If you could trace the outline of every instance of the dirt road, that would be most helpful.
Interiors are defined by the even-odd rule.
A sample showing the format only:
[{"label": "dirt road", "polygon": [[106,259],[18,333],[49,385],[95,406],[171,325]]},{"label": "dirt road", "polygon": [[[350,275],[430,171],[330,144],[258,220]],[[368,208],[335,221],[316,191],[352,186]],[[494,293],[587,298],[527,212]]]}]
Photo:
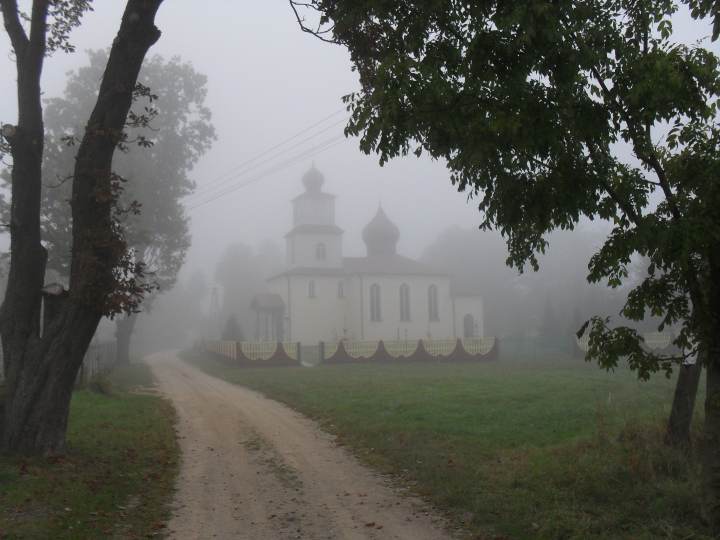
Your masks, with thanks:
[{"label": "dirt road", "polygon": [[159,353],[148,359],[158,379],[161,391],[171,399],[178,412],[180,441],[183,457],[174,514],[168,526],[172,539],[246,539],[250,540],[321,539],[382,539],[441,540],[451,538],[442,528],[442,522],[417,500],[400,494],[382,478],[361,465],[343,449],[335,445],[331,436],[321,431],[314,422],[286,407],[255,392],[209,376],[178,359],[174,353]]}]

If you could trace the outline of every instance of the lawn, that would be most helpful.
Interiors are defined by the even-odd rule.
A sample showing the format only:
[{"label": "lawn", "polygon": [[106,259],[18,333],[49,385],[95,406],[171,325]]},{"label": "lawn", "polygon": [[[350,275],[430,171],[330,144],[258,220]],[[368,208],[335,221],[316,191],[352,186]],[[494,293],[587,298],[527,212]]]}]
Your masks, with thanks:
[{"label": "lawn", "polygon": [[0,538],[104,539],[109,538],[145,538],[162,533],[177,470],[178,452],[174,430],[174,412],[170,404],[161,397],[134,392],[137,387],[147,387],[153,384],[151,372],[145,364],[134,364],[118,370],[105,379],[93,381],[87,389],[74,392],[69,420],[67,453],[62,457],[29,459],[0,457]]},{"label": "lawn", "polygon": [[359,365],[256,369],[240,368],[215,358],[189,352],[184,356],[210,374],[259,390],[318,420],[362,459],[383,472],[394,474],[479,538],[707,538],[697,504],[699,474],[696,458],[673,451],[662,445],[663,426],[672,397],[673,383],[660,376],[644,384],[624,369],[608,374],[580,361],[549,364],[506,362],[471,364]]}]

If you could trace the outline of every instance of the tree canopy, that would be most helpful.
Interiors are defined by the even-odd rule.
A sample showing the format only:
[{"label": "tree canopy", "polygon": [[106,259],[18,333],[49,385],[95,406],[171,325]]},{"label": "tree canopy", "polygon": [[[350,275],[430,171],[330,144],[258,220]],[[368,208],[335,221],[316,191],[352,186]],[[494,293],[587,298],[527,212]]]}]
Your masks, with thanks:
[{"label": "tree canopy", "polygon": [[[673,39],[672,17],[682,3],[665,1],[505,2],[434,1],[354,2],[346,0],[314,0],[305,7],[321,12],[321,26],[306,29],[348,47],[362,89],[345,97],[352,116],[345,133],[360,136],[361,150],[378,153],[381,162],[413,151],[446,160],[453,184],[477,197],[485,228],[498,228],[507,239],[510,265],[537,267],[536,253],[545,251],[547,234],[554,229],[573,229],[581,219],[608,220],[615,225],[606,243],[591,260],[589,278],[617,287],[627,278],[634,255],[650,259],[647,278],[630,294],[622,314],[632,320],[662,313],[662,325],[683,324],[675,343],[688,351],[716,330],[709,275],[720,266],[717,247],[720,242],[718,219],[718,127],[716,116],[720,77],[717,57],[702,43],[687,45]],[[625,353],[642,378],[659,369],[670,370],[673,363],[645,352],[635,331],[624,327],[611,330],[605,317],[591,322],[591,354],[608,367],[616,365],[618,357]],[[705,2],[687,2],[696,18],[708,17],[713,5]]]},{"label": "tree canopy", "polygon": [[673,325],[678,331],[674,343],[681,353],[666,357],[646,350],[636,329],[596,315],[580,331],[590,330],[589,358],[613,369],[623,357],[642,379],[659,370],[669,375],[676,365],[701,350],[708,366],[704,458],[708,514],[716,533],[720,533],[720,214],[720,126],[717,121],[720,69],[707,39],[686,45],[673,32],[673,17],[682,8],[700,24],[712,25],[712,40],[720,33],[720,3],[710,0],[610,0],[509,2],[457,0],[414,1],[290,0],[302,29],[325,40],[347,46],[360,79],[360,90],[345,97],[351,117],[345,134],[359,136],[362,151],[379,154],[381,164],[398,155],[427,153],[446,162],[454,185],[475,197],[483,217],[482,227],[498,229],[507,240],[509,265],[538,267],[537,254],[546,250],[548,233],[555,229],[574,229],[581,220],[607,220],[613,227],[603,246],[590,258],[588,279],[620,288],[639,258],[647,260],[646,275],[629,292],[620,315],[633,321],[658,316],[660,329]]},{"label": "tree canopy", "polygon": [[[187,217],[181,200],[195,189],[189,174],[196,162],[210,147],[215,138],[210,112],[204,104],[206,93],[206,77],[178,58],[167,60],[157,55],[145,60],[137,82],[148,90],[134,100],[132,116],[147,115],[147,122],[130,128],[122,148],[113,161],[113,169],[122,184],[118,205],[127,210],[121,217],[126,242],[136,258],[145,262],[148,279],[162,291],[173,285],[190,243]],[[48,268],[66,279],[69,274],[70,251],[72,242],[70,204],[72,170],[77,147],[74,143],[82,133],[85,120],[93,104],[97,83],[107,62],[107,50],[88,51],[89,65],[69,74],[64,96],[48,99],[45,108],[46,139],[43,165],[42,234],[48,250]],[[9,214],[9,206],[4,204],[2,215]]]}]

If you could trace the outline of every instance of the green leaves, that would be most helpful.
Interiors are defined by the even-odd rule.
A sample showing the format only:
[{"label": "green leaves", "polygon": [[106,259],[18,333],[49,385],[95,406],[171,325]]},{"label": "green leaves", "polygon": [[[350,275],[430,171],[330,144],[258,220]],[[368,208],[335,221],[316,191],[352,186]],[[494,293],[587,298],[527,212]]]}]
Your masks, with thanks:
[{"label": "green leaves", "polygon": [[[545,235],[556,228],[571,229],[581,220],[608,219],[614,227],[605,244],[590,261],[588,279],[617,288],[628,286],[629,266],[644,258],[648,271],[630,292],[622,316],[635,321],[651,315],[676,331],[679,347],[712,337],[711,322],[719,317],[708,298],[719,295],[720,268],[712,268],[713,253],[720,252],[720,196],[717,112],[720,89],[718,58],[706,47],[673,42],[672,17],[682,3],[669,0],[597,0],[548,2],[537,0],[519,2],[435,0],[429,2],[368,0],[311,0],[306,7],[319,11],[331,28],[335,40],[347,47],[361,81],[361,91],[346,97],[352,117],[345,133],[360,136],[361,150],[378,154],[381,163],[410,151],[446,160],[454,186],[474,196],[484,217],[483,228],[498,228],[507,240],[512,266],[537,265],[535,254],[546,249]],[[675,360],[646,354],[636,333],[630,328],[611,329],[607,320],[594,319],[591,330],[594,345],[589,355],[608,367],[624,356],[643,378],[658,370],[668,371]],[[720,2],[713,0],[687,0],[693,18],[712,18],[717,39]]]}]

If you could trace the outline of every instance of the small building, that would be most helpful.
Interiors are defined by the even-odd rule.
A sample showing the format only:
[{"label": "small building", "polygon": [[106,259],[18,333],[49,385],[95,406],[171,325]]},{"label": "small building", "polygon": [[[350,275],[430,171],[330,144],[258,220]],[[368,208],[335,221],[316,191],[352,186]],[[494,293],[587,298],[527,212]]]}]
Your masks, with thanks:
[{"label": "small building", "polygon": [[483,337],[483,304],[480,295],[465,291],[460,295],[453,294],[449,276],[426,265],[397,253],[400,231],[380,206],[362,232],[367,254],[363,257],[344,257],[342,244],[343,232],[335,223],[335,196],[323,191],[324,177],[314,166],[303,176],[304,192],[293,199],[293,227],[286,235],[286,270],[268,280],[269,293],[256,296],[253,307],[257,314],[256,338],[260,340],[289,341],[313,344],[320,341],[331,342],[346,339],[356,341],[440,339],[458,337]]}]

